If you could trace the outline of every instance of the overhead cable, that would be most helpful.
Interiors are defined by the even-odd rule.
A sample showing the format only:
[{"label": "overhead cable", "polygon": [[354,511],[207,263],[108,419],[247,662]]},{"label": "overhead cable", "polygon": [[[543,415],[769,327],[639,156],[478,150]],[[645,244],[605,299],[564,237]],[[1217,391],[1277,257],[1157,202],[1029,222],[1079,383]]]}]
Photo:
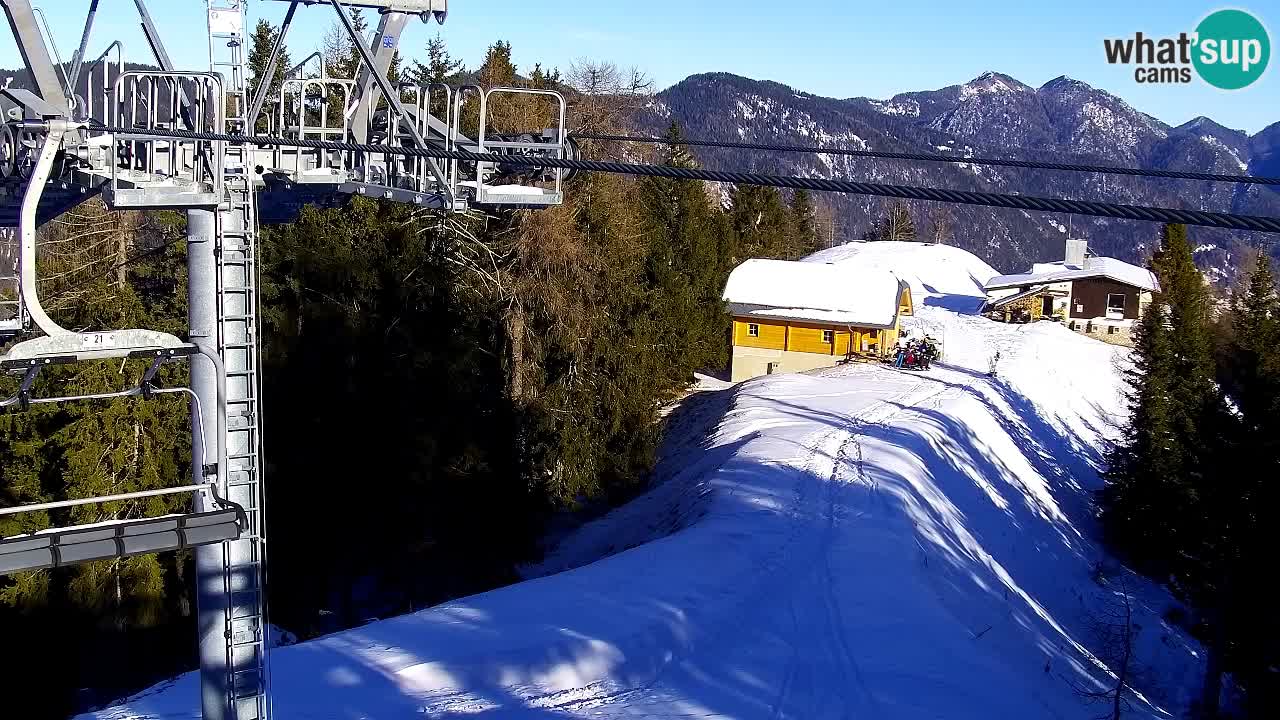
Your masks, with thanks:
[{"label": "overhead cable", "polygon": [[576,132],[570,136],[577,139],[616,142],[625,142],[752,150],[777,152],[821,154],[870,158],[983,165],[1089,173],[1112,174],[1158,178],[1280,186],[1280,178],[1150,169],[1114,166],[1072,164],[996,158],[970,157],[933,153],[906,153],[786,144],[756,143],[691,139],[674,140],[669,138],[638,135],[616,135]]},{"label": "overhead cable", "polygon": [[417,148],[359,143],[152,129],[141,131],[134,128],[103,126],[96,129],[139,138],[169,137],[196,140],[254,144],[260,147],[292,147],[493,163],[513,166],[727,183],[865,195],[1111,218],[1182,224],[1227,229],[1280,233],[1280,218],[1078,200],[838,180],[628,163],[552,158],[513,154],[479,153],[430,147]]}]

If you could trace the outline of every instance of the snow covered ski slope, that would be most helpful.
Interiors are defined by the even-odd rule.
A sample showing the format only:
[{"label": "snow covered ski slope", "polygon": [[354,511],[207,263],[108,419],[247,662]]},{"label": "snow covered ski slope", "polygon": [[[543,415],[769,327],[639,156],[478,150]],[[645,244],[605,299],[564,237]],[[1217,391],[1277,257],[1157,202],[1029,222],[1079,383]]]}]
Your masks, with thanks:
[{"label": "snow covered ski slope", "polygon": [[[1124,586],[1133,596],[1138,674],[1133,717],[1177,716],[1186,708],[1199,671],[1198,648],[1160,618],[1172,603],[1162,591],[1114,566],[1096,543],[1089,497],[1098,486],[1099,455],[1122,407],[1115,367],[1124,352],[1050,324],[1002,325],[935,306],[923,308],[916,322],[948,340],[945,364],[925,374],[860,364],[806,375],[770,376],[700,396],[724,414],[704,442],[680,442],[659,468],[659,481],[649,493],[571,534],[528,582],[279,650],[272,655],[275,715],[290,720],[369,718],[744,718],[1085,718],[1099,715],[1078,693],[1114,684],[1096,632],[1100,617]],[[190,673],[92,718],[198,718],[197,677]],[[989,357],[1001,351],[997,379],[987,376]]]}]

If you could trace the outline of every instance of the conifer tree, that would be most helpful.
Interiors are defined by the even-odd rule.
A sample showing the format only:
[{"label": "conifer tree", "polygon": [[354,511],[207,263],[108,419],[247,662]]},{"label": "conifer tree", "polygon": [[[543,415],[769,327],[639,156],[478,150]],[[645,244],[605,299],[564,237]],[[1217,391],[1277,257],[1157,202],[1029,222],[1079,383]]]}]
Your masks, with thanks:
[{"label": "conifer tree", "polygon": [[[654,294],[654,314],[667,337],[660,345],[667,350],[662,354],[676,376],[691,377],[695,370],[721,367],[726,359],[724,337],[728,322],[720,298],[728,267],[723,224],[717,221],[717,214],[701,182],[647,177],[642,183],[641,197],[649,241],[647,277]],[[669,166],[691,168],[697,167],[696,161],[683,144],[683,134],[679,125],[673,121],[667,133],[669,144],[664,147],[661,162]]]},{"label": "conifer tree", "polygon": [[768,258],[783,259],[788,255],[790,230],[787,206],[776,188],[750,185],[735,185],[730,192],[730,217],[735,237],[733,260],[734,265],[750,258]]},{"label": "conifer tree", "polygon": [[1218,615],[1225,626],[1218,632],[1223,661],[1247,689],[1249,716],[1270,717],[1280,708],[1280,688],[1276,687],[1273,670],[1280,661],[1280,625],[1270,604],[1270,578],[1258,571],[1273,562],[1271,533],[1280,519],[1280,493],[1276,493],[1280,475],[1280,341],[1280,302],[1269,256],[1261,252],[1243,288],[1233,295],[1231,306],[1231,336],[1221,382],[1238,409],[1235,442],[1221,464],[1235,479],[1211,507],[1226,517],[1218,522],[1223,548],[1217,575],[1224,579],[1224,597],[1209,599],[1222,607]]},{"label": "conifer tree", "polygon": [[815,208],[810,195],[806,190],[796,190],[793,195],[790,208],[791,220],[791,230],[793,245],[792,256],[798,259],[812,254],[818,250],[819,241]]},{"label": "conifer tree", "polygon": [[1209,296],[1204,279],[1194,264],[1191,245],[1184,225],[1166,225],[1151,264],[1161,288],[1142,318],[1135,347],[1131,414],[1125,439],[1110,454],[1108,476],[1111,482],[1102,495],[1104,529],[1117,548],[1139,567],[1153,576],[1170,579],[1173,590],[1201,611],[1202,638],[1208,649],[1201,711],[1214,716],[1231,634],[1230,611],[1236,602],[1241,544],[1239,498],[1245,483],[1239,468],[1239,446],[1234,429],[1237,424],[1226,410],[1216,379],[1211,343]]},{"label": "conifer tree", "polygon": [[464,69],[464,64],[460,59],[456,59],[448,52],[446,43],[441,34],[437,33],[435,37],[429,39],[427,47],[427,62],[414,61],[414,65],[411,71],[412,78],[420,85],[425,86],[432,83],[442,83]]},{"label": "conifer tree", "polygon": [[[154,640],[181,632],[189,644],[190,633],[178,620],[190,612],[189,592],[183,581],[186,553],[165,553],[83,564],[57,570],[29,572],[0,578],[0,633],[18,643],[23,636],[27,663],[0,666],[4,676],[42,697],[42,710],[65,715],[74,709],[61,704],[82,684],[82,668],[71,665],[68,673],[29,672],[22,666],[69,660],[68,647],[86,650],[100,644],[111,646],[120,662],[94,671],[94,680],[105,688],[177,669],[174,657],[132,641],[141,630]],[[0,502],[16,504],[170,487],[188,482],[191,443],[186,402],[178,395],[160,395],[150,400],[122,399],[13,408],[0,415]],[[163,223],[126,218],[124,222],[103,223],[101,206],[92,201],[41,230],[40,276],[48,306],[63,325],[90,329],[149,328],[173,332],[183,319],[186,305],[173,299],[181,287],[181,248],[151,256],[146,263],[113,269],[111,263],[135,231],[142,246],[159,240],[153,234]],[[155,515],[190,507],[187,499],[171,497],[83,506],[45,513],[31,513],[0,518],[0,537],[49,527]],[[146,363],[89,362],[49,367],[40,375],[33,392],[38,396],[115,392],[136,381]],[[186,385],[186,368],[175,365],[161,369],[160,384]],[[4,379],[6,393],[12,393],[12,379]]]},{"label": "conifer tree", "polygon": [[1228,390],[1240,409],[1248,431],[1264,442],[1280,442],[1274,430],[1280,430],[1280,355],[1280,301],[1277,297],[1275,279],[1271,267],[1271,259],[1264,253],[1260,253],[1244,288],[1233,295],[1231,308],[1233,337],[1229,351],[1230,363],[1226,380]]},{"label": "conifer tree", "polygon": [[1186,562],[1199,551],[1199,523],[1194,521],[1197,499],[1207,489],[1211,475],[1211,433],[1220,432],[1219,401],[1214,381],[1208,322],[1208,298],[1202,277],[1194,264],[1185,226],[1168,225],[1163,228],[1161,245],[1151,262],[1160,283],[1160,291],[1145,311],[1135,334],[1128,429],[1125,438],[1110,455],[1108,476],[1111,483],[1103,493],[1104,524],[1113,542],[1137,564],[1157,576],[1191,571]]},{"label": "conifer tree", "polygon": [[488,48],[485,58],[477,72],[478,78],[481,84],[487,87],[498,86],[510,86],[515,84],[517,77],[517,69],[512,60],[512,46],[510,42],[499,40]]},{"label": "conifer tree", "polygon": [[[251,37],[251,47],[248,61],[250,76],[251,97],[257,92],[262,83],[273,45],[280,31],[265,19],[259,19]],[[282,89],[286,71],[290,68],[291,63],[287,48],[283,47],[272,75],[267,96],[268,100],[278,96]],[[255,123],[255,131],[266,132],[268,125],[267,117],[261,117]],[[266,113],[272,112],[272,107],[269,101],[263,106]]]}]

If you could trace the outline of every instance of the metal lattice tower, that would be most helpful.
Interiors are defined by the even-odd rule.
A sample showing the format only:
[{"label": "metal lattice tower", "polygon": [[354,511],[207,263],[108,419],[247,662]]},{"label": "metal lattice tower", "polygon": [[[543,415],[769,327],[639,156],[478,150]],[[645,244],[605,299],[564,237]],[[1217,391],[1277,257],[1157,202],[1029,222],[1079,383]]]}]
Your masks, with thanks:
[{"label": "metal lattice tower", "polygon": [[[222,545],[224,594],[222,650],[225,656],[226,676],[222,691],[227,694],[228,720],[265,720],[268,716],[267,670],[266,663],[269,634],[265,611],[264,563],[265,549],[261,463],[261,441],[257,219],[254,190],[248,169],[252,167],[251,148],[241,144],[223,144],[223,198],[213,217],[213,250],[216,260],[216,348],[226,367],[226,425],[228,457],[225,495],[245,509],[249,526],[240,538]],[[253,130],[247,116],[250,92],[247,75],[244,0],[208,0],[210,70],[223,76],[227,131],[249,135]],[[201,652],[212,654],[214,638],[203,637]]]}]

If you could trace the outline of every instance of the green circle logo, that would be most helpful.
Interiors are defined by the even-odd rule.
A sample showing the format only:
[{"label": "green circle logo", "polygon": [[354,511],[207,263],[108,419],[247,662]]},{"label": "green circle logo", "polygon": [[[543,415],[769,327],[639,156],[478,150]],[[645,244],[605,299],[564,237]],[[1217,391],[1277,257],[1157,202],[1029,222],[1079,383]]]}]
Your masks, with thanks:
[{"label": "green circle logo", "polygon": [[1198,37],[1192,59],[1195,68],[1203,80],[1219,89],[1232,90],[1244,88],[1258,79],[1266,69],[1270,55],[1270,40],[1266,30],[1259,20],[1249,13],[1241,10],[1227,9],[1214,12],[1202,20],[1196,30]]}]

